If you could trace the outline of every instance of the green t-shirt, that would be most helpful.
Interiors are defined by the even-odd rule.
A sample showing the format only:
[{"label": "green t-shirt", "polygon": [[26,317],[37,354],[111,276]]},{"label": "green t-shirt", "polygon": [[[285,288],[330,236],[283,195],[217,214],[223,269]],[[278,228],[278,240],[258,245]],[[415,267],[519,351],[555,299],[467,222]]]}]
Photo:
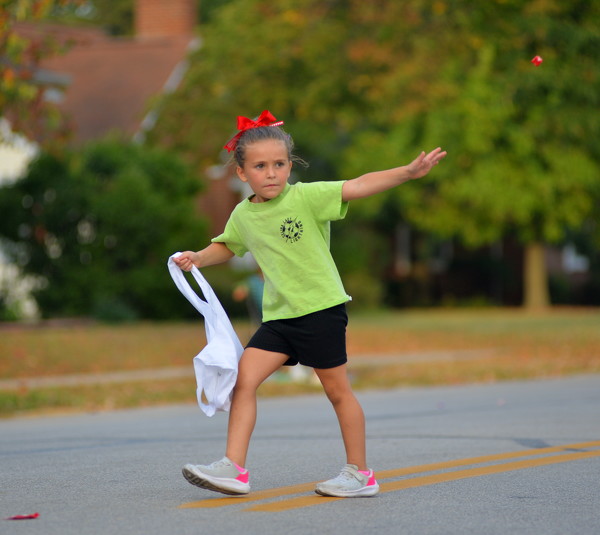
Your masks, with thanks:
[{"label": "green t-shirt", "polygon": [[222,234],[211,241],[224,243],[235,255],[242,256],[248,251],[252,253],[263,273],[265,281],[263,300],[263,321],[298,317],[344,303],[351,299],[346,293],[330,251],[330,222],[344,218],[349,204],[341,201],[343,181],[323,182],[288,184],[278,197],[263,203],[253,203],[247,199],[238,204],[233,211]]}]

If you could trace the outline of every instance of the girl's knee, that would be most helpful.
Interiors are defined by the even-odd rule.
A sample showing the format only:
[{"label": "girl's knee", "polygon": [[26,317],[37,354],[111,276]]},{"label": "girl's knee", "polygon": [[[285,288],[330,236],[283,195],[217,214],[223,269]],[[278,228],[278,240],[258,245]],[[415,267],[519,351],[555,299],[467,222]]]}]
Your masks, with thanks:
[{"label": "girl's knee", "polygon": [[325,392],[328,398],[334,405],[349,399],[355,399],[346,371],[345,366],[333,369],[325,370],[315,370],[321,382]]},{"label": "girl's knee", "polygon": [[255,393],[260,385],[260,382],[257,382],[254,377],[250,376],[242,375],[238,375],[233,391],[234,395],[237,393]]},{"label": "girl's knee", "polygon": [[325,388],[325,392],[329,400],[334,406],[339,404],[351,402],[357,402],[352,389],[345,385],[336,385]]}]

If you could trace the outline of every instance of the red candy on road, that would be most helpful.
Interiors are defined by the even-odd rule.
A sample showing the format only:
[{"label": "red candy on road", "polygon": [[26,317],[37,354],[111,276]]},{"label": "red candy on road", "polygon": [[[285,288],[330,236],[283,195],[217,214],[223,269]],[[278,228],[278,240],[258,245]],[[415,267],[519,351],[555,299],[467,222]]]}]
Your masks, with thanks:
[{"label": "red candy on road", "polygon": [[34,514],[21,515],[17,515],[4,519],[7,520],[19,520],[34,519],[39,517],[39,513],[32,513]]}]

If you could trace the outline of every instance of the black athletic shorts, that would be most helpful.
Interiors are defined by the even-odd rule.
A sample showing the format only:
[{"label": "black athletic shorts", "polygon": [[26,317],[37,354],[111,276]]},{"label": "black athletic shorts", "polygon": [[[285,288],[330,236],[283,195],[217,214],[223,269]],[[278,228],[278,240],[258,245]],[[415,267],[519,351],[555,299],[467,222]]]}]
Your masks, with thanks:
[{"label": "black athletic shorts", "polygon": [[267,321],[262,324],[246,346],[288,355],[289,359],[283,364],[287,366],[293,366],[299,363],[313,368],[322,369],[334,368],[347,362],[346,343],[346,328],[348,321],[345,304],[341,304],[324,310],[295,318]]}]

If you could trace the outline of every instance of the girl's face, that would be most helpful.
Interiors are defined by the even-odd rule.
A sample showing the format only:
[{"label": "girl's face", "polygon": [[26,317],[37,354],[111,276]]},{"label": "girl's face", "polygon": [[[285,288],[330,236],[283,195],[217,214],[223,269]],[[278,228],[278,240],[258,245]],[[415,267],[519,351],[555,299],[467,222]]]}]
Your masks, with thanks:
[{"label": "girl's face", "polygon": [[292,163],[289,159],[287,148],[284,142],[280,140],[267,139],[252,143],[245,148],[245,161],[243,167],[237,167],[236,171],[241,180],[248,183],[254,194],[251,201],[256,203],[268,201],[277,197],[284,190],[291,171]]}]

